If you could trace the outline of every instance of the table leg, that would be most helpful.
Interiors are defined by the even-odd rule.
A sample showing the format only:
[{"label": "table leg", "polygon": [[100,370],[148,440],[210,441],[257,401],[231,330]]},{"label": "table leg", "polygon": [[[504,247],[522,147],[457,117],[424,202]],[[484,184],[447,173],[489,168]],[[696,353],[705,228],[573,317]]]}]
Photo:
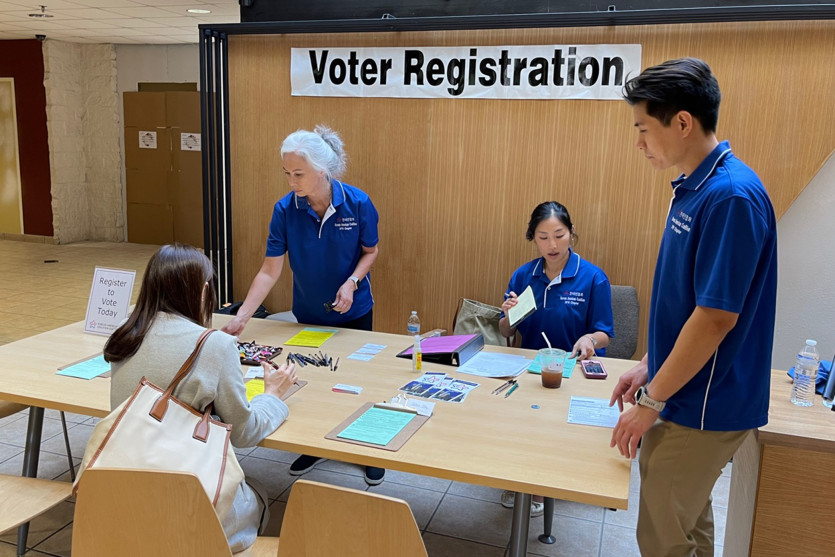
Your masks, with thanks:
[{"label": "table leg", "polygon": [[531,508],[531,495],[517,492],[515,498],[512,522],[510,543],[508,557],[526,557],[527,553],[527,541]]},{"label": "table leg", "polygon": [[[37,477],[38,466],[43,424],[44,410],[43,408],[32,406],[29,410],[29,415],[23,466],[21,475],[25,477]],[[18,546],[17,555],[21,556],[25,554],[29,527],[28,522],[18,527]]]}]

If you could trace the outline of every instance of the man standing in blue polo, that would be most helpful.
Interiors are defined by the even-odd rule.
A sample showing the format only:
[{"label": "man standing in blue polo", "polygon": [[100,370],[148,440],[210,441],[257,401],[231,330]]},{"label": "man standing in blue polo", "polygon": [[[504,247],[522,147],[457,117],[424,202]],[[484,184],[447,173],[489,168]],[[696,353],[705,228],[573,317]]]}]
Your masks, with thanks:
[{"label": "man standing in blue polo", "polygon": [[733,154],[728,143],[715,138],[720,96],[718,84],[707,64],[698,59],[677,59],[647,69],[626,84],[626,101],[632,106],[639,147],[655,169],[678,168],[683,174],[672,182],[672,197],[658,256],[650,305],[648,352],[638,365],[620,378],[609,404],[628,402],[635,405],[621,414],[610,441],[627,458],[636,457],[638,440],[644,437],[639,460],[641,487],[637,537],[642,556],[712,556],[714,542],[711,491],[721,471],[751,431],[767,423],[777,280],[776,221],[770,199],[756,174]]}]

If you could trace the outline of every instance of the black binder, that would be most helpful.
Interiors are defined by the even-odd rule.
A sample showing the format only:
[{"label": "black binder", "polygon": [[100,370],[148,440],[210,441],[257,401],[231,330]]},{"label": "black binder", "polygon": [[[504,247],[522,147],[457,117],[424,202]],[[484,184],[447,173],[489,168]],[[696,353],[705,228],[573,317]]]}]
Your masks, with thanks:
[{"label": "black binder", "polygon": [[[462,365],[481,350],[485,344],[482,334],[473,334],[471,335],[456,335],[425,338],[421,341],[422,357],[423,361],[433,363],[456,366]],[[411,346],[397,354],[397,357],[412,359],[413,346]]]}]

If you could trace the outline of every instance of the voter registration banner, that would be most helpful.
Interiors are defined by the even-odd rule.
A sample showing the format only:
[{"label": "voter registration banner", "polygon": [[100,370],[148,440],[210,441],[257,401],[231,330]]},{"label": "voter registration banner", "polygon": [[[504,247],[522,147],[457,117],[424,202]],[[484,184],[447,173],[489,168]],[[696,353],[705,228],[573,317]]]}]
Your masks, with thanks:
[{"label": "voter registration banner", "polygon": [[641,44],[617,44],[613,45],[560,45],[350,48],[291,48],[291,84],[293,96],[360,97],[531,99],[580,99],[621,100],[624,82],[640,73]]},{"label": "voter registration banner", "polygon": [[84,332],[105,335],[110,335],[127,316],[136,272],[132,271],[96,267],[85,320]]}]

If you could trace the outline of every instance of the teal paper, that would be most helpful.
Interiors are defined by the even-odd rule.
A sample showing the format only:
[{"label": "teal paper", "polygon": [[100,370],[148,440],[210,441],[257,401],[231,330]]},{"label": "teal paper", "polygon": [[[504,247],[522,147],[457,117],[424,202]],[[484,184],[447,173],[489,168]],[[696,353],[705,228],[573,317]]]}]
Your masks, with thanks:
[{"label": "teal paper", "polygon": [[383,446],[387,445],[417,414],[412,413],[371,407],[337,436],[341,438],[365,442]]},{"label": "teal paper", "polygon": [[[563,378],[570,378],[577,360],[576,356],[575,358],[566,358],[564,364],[563,374]],[[540,357],[537,353],[537,355],[533,362],[527,369],[530,372],[536,374],[541,374],[541,368]]]},{"label": "teal paper", "polygon": [[100,355],[67,367],[57,372],[60,375],[79,378],[89,380],[94,378],[111,370],[110,364],[104,360],[104,357],[101,353]]}]

